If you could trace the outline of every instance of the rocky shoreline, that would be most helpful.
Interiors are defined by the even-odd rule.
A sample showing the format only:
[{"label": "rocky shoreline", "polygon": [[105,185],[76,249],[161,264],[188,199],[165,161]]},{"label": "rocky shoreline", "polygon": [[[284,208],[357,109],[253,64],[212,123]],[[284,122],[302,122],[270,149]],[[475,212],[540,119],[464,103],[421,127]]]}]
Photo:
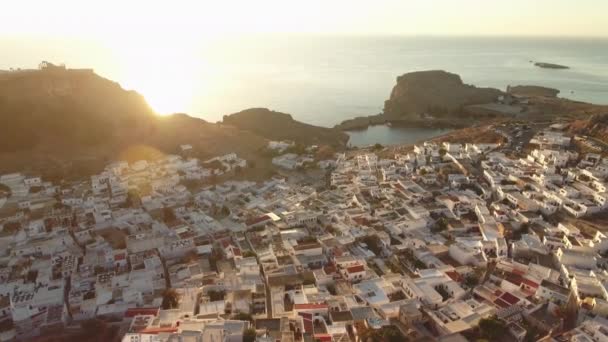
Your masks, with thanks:
[{"label": "rocky shoreline", "polygon": [[387,125],[403,127],[420,128],[458,129],[466,127],[472,124],[472,121],[468,120],[440,119],[426,118],[414,119],[416,118],[389,119],[383,114],[376,115],[365,117],[357,117],[353,119],[346,120],[333,127],[342,131],[349,131],[364,130],[371,126],[382,125]]}]

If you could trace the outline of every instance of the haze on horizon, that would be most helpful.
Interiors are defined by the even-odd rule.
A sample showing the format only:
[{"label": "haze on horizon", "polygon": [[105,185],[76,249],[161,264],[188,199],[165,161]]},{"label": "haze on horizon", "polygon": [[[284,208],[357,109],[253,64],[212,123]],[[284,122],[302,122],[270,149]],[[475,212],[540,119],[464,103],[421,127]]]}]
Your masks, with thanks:
[{"label": "haze on horizon", "polygon": [[124,1],[118,0],[92,1],[59,0],[53,1],[22,0],[3,4],[0,14],[0,49],[4,52],[0,69],[11,67],[33,68],[43,59],[76,67],[91,67],[104,76],[117,80],[126,88],[139,90],[159,112],[183,111],[189,108],[187,102],[204,87],[192,75],[204,73],[218,73],[218,70],[205,70],[204,55],[205,43],[251,34],[390,35],[437,36],[540,36],[563,37],[608,37],[608,21],[604,18],[608,10],[608,1],[600,0],[515,0],[503,3],[484,0],[380,0],[374,1],[352,0],[313,0],[296,2],[276,0],[180,1]]},{"label": "haze on horizon", "polygon": [[127,1],[113,0],[89,2],[66,0],[49,1],[22,0],[4,5],[0,17],[0,30],[3,36],[27,35],[42,36],[63,36],[105,39],[120,39],[125,35],[169,35],[181,37],[220,36],[228,33],[275,32],[282,33],[314,33],[428,35],[507,35],[540,36],[581,36],[608,37],[608,21],[604,18],[608,10],[608,2],[601,0],[534,0],[515,0],[504,3],[482,0],[380,0],[376,1],[352,0],[312,0],[301,2],[274,0],[249,1],[245,0],[211,1]]}]

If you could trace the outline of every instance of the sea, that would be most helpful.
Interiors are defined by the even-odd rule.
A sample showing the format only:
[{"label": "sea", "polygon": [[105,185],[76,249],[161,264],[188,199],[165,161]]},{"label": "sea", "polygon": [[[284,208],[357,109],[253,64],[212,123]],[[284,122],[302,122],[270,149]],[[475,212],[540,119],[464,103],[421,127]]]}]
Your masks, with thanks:
[{"label": "sea", "polygon": [[[221,120],[222,116],[252,107],[264,107],[291,114],[297,120],[316,125],[330,127],[346,119],[380,113],[399,75],[413,71],[439,69],[459,74],[464,82],[478,86],[504,89],[509,85],[538,85],[560,89],[562,97],[599,104],[608,104],[608,39],[588,38],[454,37],[292,35],[253,35],[228,37],[205,42],[204,47],[191,49],[189,54],[163,54],[155,60],[155,54],[135,54],[134,59],[122,58],[120,53],[102,47],[81,47],[76,54],[70,42],[57,42],[46,50],[22,43],[0,41],[0,49],[11,53],[0,62],[0,70],[21,63],[32,64],[45,58],[75,67],[92,67],[104,77],[117,81],[124,86],[142,92],[153,103],[165,104],[159,110],[182,111],[212,122]],[[381,126],[351,133],[351,145],[410,143],[446,132],[443,130]],[[534,66],[532,60],[570,66],[568,70],[543,69]],[[148,75],[157,75],[156,80]]]}]

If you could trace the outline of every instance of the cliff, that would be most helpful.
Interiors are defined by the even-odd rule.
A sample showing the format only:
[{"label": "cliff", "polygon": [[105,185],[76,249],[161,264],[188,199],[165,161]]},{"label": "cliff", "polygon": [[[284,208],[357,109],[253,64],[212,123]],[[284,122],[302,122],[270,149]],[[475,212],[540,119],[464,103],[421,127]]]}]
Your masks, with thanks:
[{"label": "cliff", "polygon": [[459,75],[439,70],[407,73],[397,78],[397,82],[384,106],[384,114],[389,120],[407,117],[416,117],[426,113],[435,116],[446,116],[461,111],[463,107],[470,105],[488,103],[495,101],[499,95],[503,94],[500,90],[491,88],[480,88],[470,85],[464,84]]},{"label": "cliff", "polygon": [[243,130],[249,131],[271,140],[291,140],[297,143],[308,145],[330,145],[334,147],[344,147],[348,140],[348,135],[337,129],[320,127],[307,124],[296,121],[288,114],[274,111],[264,108],[252,108],[233,114],[224,116],[222,124],[233,126]]}]

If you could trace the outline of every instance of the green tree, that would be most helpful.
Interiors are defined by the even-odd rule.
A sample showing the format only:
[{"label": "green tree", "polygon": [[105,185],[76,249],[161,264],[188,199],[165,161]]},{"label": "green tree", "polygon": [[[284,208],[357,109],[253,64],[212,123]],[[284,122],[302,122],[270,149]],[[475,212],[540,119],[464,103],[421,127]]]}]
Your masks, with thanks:
[{"label": "green tree", "polygon": [[337,296],[337,293],[336,288],[334,284],[330,284],[326,286],[327,289],[329,293],[335,296],[336,294]]},{"label": "green tree", "polygon": [[206,293],[209,297],[210,301],[219,301],[224,300],[226,292],[222,290],[210,290]]},{"label": "green tree", "polygon": [[255,342],[257,335],[255,329],[251,328],[249,328],[243,332],[243,342]]},{"label": "green tree", "polygon": [[448,227],[448,220],[444,217],[442,217],[437,220],[435,225],[432,230],[432,231],[436,233],[438,232],[445,231]]},{"label": "green tree", "polygon": [[10,197],[11,191],[11,190],[7,185],[0,183],[0,194],[4,193],[8,196],[6,197]]},{"label": "green tree", "polygon": [[44,189],[40,186],[32,186],[31,188],[30,186],[29,192],[33,194],[34,194],[38,193]]},{"label": "green tree", "polygon": [[373,329],[367,330],[363,335],[361,340],[364,342],[399,342],[406,341],[406,339],[401,333],[395,326],[385,326],[377,330]]},{"label": "green tree", "polygon": [[465,277],[464,283],[470,288],[474,287],[475,286],[479,283],[479,278],[478,276],[474,274],[470,274]]},{"label": "green tree", "polygon": [[139,195],[136,191],[130,190],[132,191],[128,191],[126,200],[124,204],[124,207],[129,208],[135,206],[139,206],[141,202]]},{"label": "green tree", "polygon": [[365,236],[362,240],[367,246],[374,254],[379,255],[382,253],[382,248],[380,239],[375,235],[367,235],[369,236]]},{"label": "green tree", "polygon": [[257,254],[255,252],[251,251],[246,251],[243,253],[243,257],[247,258],[248,257],[257,257]]},{"label": "green tree", "polygon": [[166,223],[174,222],[177,218],[172,208],[168,207],[164,207],[163,210],[163,221]]},{"label": "green tree", "polygon": [[234,320],[247,321],[252,322],[253,320],[253,318],[251,314],[239,312],[240,313],[235,314],[233,317]]},{"label": "green tree", "polygon": [[163,292],[162,299],[163,297],[162,304],[162,308],[166,310],[169,309],[173,309],[178,307],[180,298],[179,295],[176,290],[172,289],[168,289]]},{"label": "green tree", "polygon": [[117,336],[119,330],[118,326],[113,326],[99,319],[90,319],[82,322],[81,325],[81,333],[75,335],[69,338],[68,337],[68,341],[93,341],[95,342],[110,341],[114,340]]},{"label": "green tree", "polygon": [[21,223],[17,222],[6,222],[3,227],[3,231],[8,233],[13,234],[17,232],[21,229]]},{"label": "green tree", "polygon": [[495,317],[485,318],[479,321],[479,328],[481,336],[489,340],[493,340],[497,339],[506,334],[507,330],[506,325]]}]

